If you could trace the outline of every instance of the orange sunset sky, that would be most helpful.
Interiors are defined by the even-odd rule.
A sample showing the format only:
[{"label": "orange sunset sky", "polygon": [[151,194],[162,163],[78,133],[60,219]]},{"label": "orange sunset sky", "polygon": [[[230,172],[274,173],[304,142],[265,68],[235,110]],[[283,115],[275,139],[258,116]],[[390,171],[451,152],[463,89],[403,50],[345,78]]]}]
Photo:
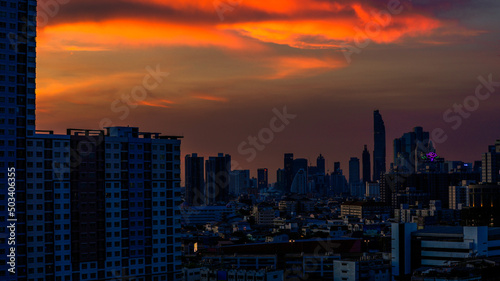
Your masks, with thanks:
[{"label": "orange sunset sky", "polygon": [[[475,161],[500,135],[500,87],[454,130],[443,118],[443,113],[474,93],[480,76],[492,75],[494,81],[500,81],[500,2],[492,0],[403,0],[399,1],[325,0],[216,1],[208,0],[171,1],[155,0],[56,0],[38,1],[37,76],[37,128],[64,133],[67,127],[98,129],[101,119],[108,118],[115,125],[139,126],[142,130],[183,136],[182,155],[196,152],[204,156],[228,153],[255,177],[255,168],[270,168],[270,178],[274,181],[276,169],[283,166],[283,153],[290,152],[313,161],[321,152],[327,160],[327,168],[332,170],[334,161],[341,161],[345,171],[350,157],[360,158],[364,143],[373,152],[373,109],[379,109],[384,119],[387,133],[387,163],[392,162],[392,140],[420,125],[427,131],[442,127],[448,137],[445,143],[437,145],[437,154],[449,160]],[[249,162],[237,150],[239,144],[269,125],[273,108],[284,108],[298,116]],[[112,110],[113,101],[123,104],[121,96],[130,94],[133,88],[142,85],[148,67],[170,73],[158,85],[149,91],[146,98],[129,106],[130,113],[122,120],[122,113]]]}]

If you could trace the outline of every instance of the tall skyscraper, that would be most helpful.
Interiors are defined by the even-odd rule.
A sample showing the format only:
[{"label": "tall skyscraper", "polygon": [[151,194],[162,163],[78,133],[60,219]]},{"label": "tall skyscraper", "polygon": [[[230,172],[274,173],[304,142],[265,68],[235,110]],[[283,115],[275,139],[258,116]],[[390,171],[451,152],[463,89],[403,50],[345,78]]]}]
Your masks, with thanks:
[{"label": "tall skyscraper", "polygon": [[219,153],[217,157],[210,157],[206,162],[206,178],[205,199],[207,205],[222,204],[228,203],[229,199],[229,174],[231,170],[231,156],[227,154]]},{"label": "tall skyscraper", "polygon": [[374,141],[373,164],[373,181],[376,181],[380,179],[380,174],[386,172],[386,138],[385,127],[384,122],[381,115],[378,110],[374,110]]},{"label": "tall skyscraper", "polygon": [[349,163],[349,186],[350,188],[351,196],[360,196],[361,190],[360,190],[362,186],[360,180],[360,166],[359,159],[355,157],[351,157]]},{"label": "tall skyscraper", "polygon": [[267,168],[257,169],[258,178],[257,176],[258,183],[258,187],[259,191],[262,190],[267,189],[268,187],[268,170]]},{"label": "tall skyscraper", "polygon": [[364,145],[364,149],[362,155],[362,168],[363,182],[364,184],[367,182],[371,181],[371,175],[370,154],[367,148],[367,145]]},{"label": "tall skyscraper", "polygon": [[[33,0],[27,1],[21,0],[17,1],[2,1],[0,9],[2,14],[0,32],[0,80],[0,190],[2,190],[2,198],[0,202],[0,254],[0,280],[22,280],[26,278],[27,268],[26,256],[28,252],[26,230],[26,167],[27,163],[26,154],[26,147],[27,137],[35,135],[35,94],[36,62],[36,19],[37,1]],[[8,214],[8,198],[16,198],[15,209],[16,245],[9,245],[6,239],[8,232],[7,226],[14,222],[7,220],[15,218]],[[7,262],[11,247],[15,247],[15,275],[7,271],[11,267]],[[9,185],[15,177],[15,183],[13,197],[7,193]]]},{"label": "tall skyscraper", "polygon": [[290,192],[291,190],[291,186],[293,179],[294,176],[293,171],[293,153],[287,153],[285,154],[284,155],[284,166],[286,182],[285,188],[285,192]]},{"label": "tall skyscraper", "polygon": [[488,147],[488,152],[482,154],[482,161],[481,165],[482,169],[482,174],[481,181],[485,183],[495,183],[500,182],[500,140],[497,140],[495,144]]},{"label": "tall skyscraper", "polygon": [[186,201],[185,201],[188,206],[200,206],[205,204],[205,197],[204,188],[205,184],[204,177],[204,157],[199,157],[195,152],[191,155],[185,155],[185,185]]},{"label": "tall skyscraper", "polygon": [[317,170],[320,175],[325,175],[326,170],[325,169],[325,158],[320,154],[317,159]]}]

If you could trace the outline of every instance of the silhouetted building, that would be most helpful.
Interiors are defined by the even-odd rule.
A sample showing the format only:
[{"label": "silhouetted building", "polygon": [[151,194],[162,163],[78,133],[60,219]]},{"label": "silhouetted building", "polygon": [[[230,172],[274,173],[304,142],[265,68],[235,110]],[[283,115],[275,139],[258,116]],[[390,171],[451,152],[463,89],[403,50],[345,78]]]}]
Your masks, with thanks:
[{"label": "silhouetted building", "polygon": [[308,192],[307,183],[307,175],[304,169],[300,169],[295,175],[294,179],[292,183],[291,190],[292,193],[303,194],[307,193]]},{"label": "silhouetted building", "polygon": [[411,204],[411,200],[425,200],[424,205],[428,204],[428,200],[441,200],[444,208],[449,208],[449,186],[453,186],[460,185],[463,180],[468,180],[479,181],[480,175],[476,173],[430,173],[408,174],[393,171],[384,175],[380,183],[381,201],[391,205],[395,208],[399,208],[399,204],[408,202],[403,202],[399,201],[409,199]]},{"label": "silhouetted building", "polygon": [[360,179],[360,166],[359,159],[355,157],[351,157],[349,163],[349,184],[351,196],[359,197],[364,195],[364,190],[362,190],[362,185]]},{"label": "silhouetted building", "polygon": [[324,157],[320,154],[317,159],[317,172],[321,175],[325,175],[325,161]]},{"label": "silhouetted building", "polygon": [[340,162],[334,162],[334,168],[333,173],[338,173],[338,172],[340,169]]},{"label": "silhouetted building", "polygon": [[268,170],[267,168],[257,169],[258,177],[257,176],[258,181],[258,188],[259,190],[263,190],[268,188]]},{"label": "silhouetted building", "polygon": [[485,183],[495,183],[500,182],[499,171],[500,173],[500,140],[497,140],[495,144],[488,147],[488,152],[482,154],[482,177],[481,181]]},{"label": "silhouetted building", "polygon": [[364,149],[362,155],[362,169],[363,183],[366,184],[366,182],[372,181],[371,180],[371,171],[370,158],[370,154],[367,148],[367,145],[364,145]]},{"label": "silhouetted building", "polygon": [[294,179],[297,172],[298,173],[299,170],[303,170],[305,173],[307,179],[309,175],[308,170],[309,166],[308,165],[308,160],[304,158],[298,158],[293,160],[293,175]]},{"label": "silhouetted building", "polygon": [[231,167],[231,156],[227,154],[219,153],[217,157],[210,157],[206,162],[206,181],[205,198],[207,205],[222,204],[226,204],[229,200],[229,175]]},{"label": "silhouetted building", "polygon": [[380,179],[381,173],[386,173],[386,138],[385,127],[384,122],[381,115],[378,110],[374,110],[374,141],[373,164],[373,170],[374,172],[373,177],[373,181],[376,181]]},{"label": "silhouetted building", "polygon": [[278,169],[276,172],[276,178],[277,180],[275,185],[275,189],[281,192],[285,192],[286,182],[286,174],[284,169]]},{"label": "silhouetted building", "polygon": [[292,183],[293,181],[294,174],[293,169],[293,153],[288,153],[284,154],[284,166],[286,182],[285,188],[285,192],[290,192]]},{"label": "silhouetted building", "polygon": [[231,195],[238,196],[243,193],[246,193],[248,188],[251,187],[250,180],[250,171],[248,170],[235,170],[230,172],[230,182],[229,180],[230,193]]},{"label": "silhouetted building", "polygon": [[400,172],[414,173],[422,169],[425,165],[434,164],[435,160],[432,161],[423,159],[427,153],[435,151],[429,138],[429,132],[424,132],[422,127],[415,127],[413,132],[406,133],[400,138],[394,139],[394,165],[398,168]]},{"label": "silhouetted building", "polygon": [[205,185],[204,176],[204,157],[199,157],[195,152],[191,155],[185,155],[185,193],[186,199],[185,201],[188,206],[200,206],[205,204],[205,198],[204,189]]}]

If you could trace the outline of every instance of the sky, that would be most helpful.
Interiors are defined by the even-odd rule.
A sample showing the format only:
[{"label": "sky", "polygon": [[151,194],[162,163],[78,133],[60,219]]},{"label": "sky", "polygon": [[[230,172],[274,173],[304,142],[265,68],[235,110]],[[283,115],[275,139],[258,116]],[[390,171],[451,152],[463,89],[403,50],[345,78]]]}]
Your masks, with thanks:
[{"label": "sky", "polygon": [[[392,140],[420,125],[426,132],[441,129],[441,143],[435,145],[438,155],[448,160],[475,161],[500,137],[500,86],[482,86],[478,77],[500,82],[500,2],[493,0],[373,0],[279,0],[265,1],[243,0],[199,0],[177,1],[149,0],[60,0],[38,2],[37,75],[37,128],[62,133],[68,128],[98,129],[110,125],[139,127],[143,130],[182,136],[181,155],[195,153],[207,157],[222,153],[231,154],[235,169],[250,169],[253,177],[257,168],[269,168],[271,181],[275,180],[275,170],[283,167],[283,154],[291,152],[314,163],[320,153],[326,158],[328,170],[333,170],[333,163],[339,160],[346,173],[350,156],[360,158],[364,144],[373,154],[373,110],[379,109],[385,122],[387,137],[387,163],[392,162]],[[291,117],[283,125],[275,117],[286,108]],[[253,156],[248,137],[256,137],[259,142]],[[464,102],[468,103],[462,113],[452,111]],[[482,99],[474,97],[479,86]]]}]

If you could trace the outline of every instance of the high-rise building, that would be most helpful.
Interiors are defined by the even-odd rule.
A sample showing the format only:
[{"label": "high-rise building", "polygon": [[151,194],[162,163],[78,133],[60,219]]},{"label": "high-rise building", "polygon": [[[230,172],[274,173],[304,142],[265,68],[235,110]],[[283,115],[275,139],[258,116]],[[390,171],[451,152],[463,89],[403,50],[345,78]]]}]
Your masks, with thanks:
[{"label": "high-rise building", "polygon": [[231,156],[227,154],[219,153],[217,157],[210,157],[206,162],[205,169],[206,167],[206,178],[205,199],[207,205],[222,204],[228,203],[229,199],[229,174],[231,170]]},{"label": "high-rise building", "polygon": [[105,130],[88,130],[68,129],[67,135],[54,135],[52,131],[27,138],[26,209],[26,265],[18,261],[26,270],[18,270],[17,280],[109,280],[120,275],[143,280],[147,276],[176,280],[180,273],[181,265],[178,237],[180,233],[179,203],[180,199],[180,140],[174,136],[162,136],[157,133],[144,133],[133,127],[112,127]]},{"label": "high-rise building", "polygon": [[355,157],[351,157],[349,163],[349,186],[350,188],[351,196],[359,196],[364,195],[364,189],[362,192],[361,189],[362,185],[360,183],[360,166],[359,159]]},{"label": "high-rise building", "polygon": [[317,172],[321,175],[325,175],[326,170],[325,169],[325,158],[320,154],[317,159],[317,163],[316,168],[317,166]]},{"label": "high-rise building", "polygon": [[420,170],[430,162],[421,158],[430,152],[435,152],[432,143],[429,138],[429,132],[425,132],[422,127],[415,127],[413,132],[406,133],[400,138],[395,139],[393,143],[394,145],[394,164],[400,172],[405,172],[414,173]]},{"label": "high-rise building", "polygon": [[482,166],[481,164],[482,174],[481,181],[485,183],[495,183],[500,182],[500,140],[497,140],[495,144],[488,147],[488,152],[482,154]]},{"label": "high-rise building", "polygon": [[286,177],[285,170],[283,169],[278,169],[276,172],[276,178],[277,180],[275,186],[276,191],[283,192],[285,192],[286,182]]},{"label": "high-rise building", "polygon": [[230,195],[238,196],[243,193],[246,193],[248,188],[251,187],[250,180],[250,171],[248,170],[234,170],[230,172],[229,191]]},{"label": "high-rise building", "polygon": [[[144,133],[133,127],[115,127],[96,130],[69,129],[66,135],[57,135],[50,131],[36,131],[35,124],[36,31],[37,0],[1,1],[0,43],[0,82],[0,190],[8,190],[9,177],[15,179],[15,188],[11,183],[12,195],[3,194],[0,203],[0,280],[111,280],[115,278],[130,278],[138,280],[178,280],[182,277],[181,269],[179,233],[180,225],[180,136],[162,136],[158,133]],[[15,225],[15,245],[6,240],[9,225]],[[9,213],[8,198],[15,198],[15,212]]]},{"label": "high-rise building", "polygon": [[371,180],[370,154],[367,148],[367,145],[364,145],[364,149],[362,155],[362,169],[363,183],[366,184],[366,182],[370,182]]},{"label": "high-rise building", "polygon": [[268,188],[268,170],[267,168],[257,169],[258,178],[257,176],[258,182],[258,189],[260,190],[264,190]]},{"label": "high-rise building", "polygon": [[[26,277],[27,265],[26,257],[27,253],[26,220],[26,167],[27,163],[26,154],[26,145],[27,137],[32,137],[35,133],[35,100],[36,56],[36,20],[37,0],[20,0],[18,1],[3,1],[0,9],[2,14],[0,32],[0,64],[1,68],[0,73],[0,188],[3,192],[0,202],[0,254],[0,280],[21,280]],[[10,273],[7,269],[11,268],[7,261],[12,245],[8,244],[5,236],[8,232],[7,226],[11,225],[13,217],[9,217],[8,208],[8,198],[12,198],[7,192],[9,185],[15,177],[15,184],[15,194],[11,193],[15,199],[16,234],[15,257],[15,274]]]},{"label": "high-rise building", "polygon": [[374,110],[374,141],[373,164],[373,181],[376,181],[380,179],[381,173],[386,173],[386,138],[385,127],[384,122],[381,115],[378,110]]},{"label": "high-rise building", "polygon": [[308,192],[307,185],[307,175],[304,169],[300,169],[295,175],[294,179],[292,183],[291,190],[292,193],[303,194],[307,193]]},{"label": "high-rise building", "polygon": [[308,179],[309,175],[309,171],[308,160],[304,158],[298,158],[293,160],[293,177],[295,180],[295,177],[298,172],[298,171],[302,170],[305,172],[306,180]]},{"label": "high-rise building", "polygon": [[205,183],[204,178],[204,157],[199,157],[195,152],[191,155],[185,155],[185,195],[186,199],[185,201],[188,206],[201,206],[205,204],[205,200],[204,187]]},{"label": "high-rise building", "polygon": [[284,166],[286,181],[285,192],[290,192],[291,190],[291,183],[292,185],[294,175],[293,170],[293,153],[288,153],[284,154]]},{"label": "high-rise building", "polygon": [[340,170],[340,162],[334,162],[334,172],[332,173],[338,173]]}]

